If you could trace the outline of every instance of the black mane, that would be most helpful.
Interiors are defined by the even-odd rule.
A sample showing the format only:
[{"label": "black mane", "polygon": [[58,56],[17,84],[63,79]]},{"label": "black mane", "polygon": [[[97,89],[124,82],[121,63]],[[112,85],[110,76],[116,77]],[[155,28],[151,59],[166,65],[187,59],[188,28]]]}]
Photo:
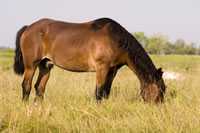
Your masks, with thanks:
[{"label": "black mane", "polygon": [[140,74],[138,75],[143,75],[143,78],[150,80],[153,80],[156,74],[156,70],[155,66],[150,58],[147,53],[142,46],[137,40],[136,38],[117,22],[109,18],[99,18],[101,19],[94,20],[92,25],[92,29],[95,31],[97,31],[101,29],[106,25],[109,24],[108,29],[109,32],[111,37],[114,41],[116,41],[120,48],[125,49],[123,50],[127,51],[135,66],[136,71]]}]

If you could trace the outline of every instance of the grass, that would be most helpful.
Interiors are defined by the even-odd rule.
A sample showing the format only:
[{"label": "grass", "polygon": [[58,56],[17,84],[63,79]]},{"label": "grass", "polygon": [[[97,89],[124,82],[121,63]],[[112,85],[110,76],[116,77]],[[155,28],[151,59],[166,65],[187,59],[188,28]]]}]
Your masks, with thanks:
[{"label": "grass", "polygon": [[[35,105],[33,101],[35,95],[35,91],[33,88],[31,94],[29,103],[25,106],[21,101],[21,87],[22,77],[15,75],[12,70],[13,58],[13,53],[9,51],[1,51],[0,54],[0,132],[29,133],[47,133],[83,132],[87,133],[100,132],[139,132],[143,133],[150,132],[176,133],[189,132],[200,132],[200,88],[199,79],[200,71],[200,57],[196,56],[181,56],[177,55],[161,56],[153,55],[151,56],[156,65],[162,67],[166,70],[179,72],[184,78],[180,80],[166,80],[167,87],[166,100],[164,104],[157,106],[143,103],[139,93],[139,83],[136,77],[128,68],[124,67],[120,70],[114,81],[110,98],[99,105],[97,105],[94,97],[95,77],[95,73],[72,73],[55,67],[52,72],[50,79],[47,85],[44,103]],[[35,75],[34,82],[36,77]]]}]

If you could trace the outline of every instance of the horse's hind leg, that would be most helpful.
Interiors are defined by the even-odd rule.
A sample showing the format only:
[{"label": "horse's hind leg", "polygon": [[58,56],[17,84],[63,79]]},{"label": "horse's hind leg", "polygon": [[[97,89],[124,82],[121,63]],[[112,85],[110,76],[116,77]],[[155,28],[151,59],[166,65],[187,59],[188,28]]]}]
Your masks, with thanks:
[{"label": "horse's hind leg", "polygon": [[24,77],[24,79],[22,83],[22,93],[23,95],[22,100],[24,101],[28,101],[31,90],[31,88],[33,76],[35,72],[35,68],[33,67],[29,68],[25,68]]},{"label": "horse's hind leg", "polygon": [[40,101],[43,99],[46,85],[50,75],[50,71],[53,66],[53,64],[48,64],[48,60],[45,59],[41,61],[39,65],[39,75],[35,85],[36,95],[35,101],[39,100]]}]

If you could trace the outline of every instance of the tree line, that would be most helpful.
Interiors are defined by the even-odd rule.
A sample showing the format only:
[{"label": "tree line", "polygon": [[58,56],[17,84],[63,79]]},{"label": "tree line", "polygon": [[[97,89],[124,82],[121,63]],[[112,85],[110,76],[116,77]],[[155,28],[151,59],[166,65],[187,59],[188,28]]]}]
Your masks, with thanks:
[{"label": "tree line", "polygon": [[160,34],[154,35],[150,37],[148,37],[143,33],[145,32],[137,32],[133,34],[134,36],[142,45],[149,54],[181,54],[196,55],[200,55],[200,48],[197,44],[193,43],[188,43],[186,42],[182,39],[178,39],[174,42],[169,41],[169,39],[165,36]]}]

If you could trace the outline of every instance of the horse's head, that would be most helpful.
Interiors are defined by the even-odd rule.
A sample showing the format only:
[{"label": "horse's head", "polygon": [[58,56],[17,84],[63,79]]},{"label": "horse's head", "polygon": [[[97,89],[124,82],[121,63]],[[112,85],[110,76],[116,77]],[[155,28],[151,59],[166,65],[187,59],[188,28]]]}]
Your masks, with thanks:
[{"label": "horse's head", "polygon": [[149,83],[143,83],[141,87],[142,87],[141,90],[141,94],[145,102],[154,102],[156,103],[163,102],[164,98],[164,95],[166,87],[164,81],[162,77],[163,73],[161,68],[157,69],[155,74],[154,75],[154,80]]}]

